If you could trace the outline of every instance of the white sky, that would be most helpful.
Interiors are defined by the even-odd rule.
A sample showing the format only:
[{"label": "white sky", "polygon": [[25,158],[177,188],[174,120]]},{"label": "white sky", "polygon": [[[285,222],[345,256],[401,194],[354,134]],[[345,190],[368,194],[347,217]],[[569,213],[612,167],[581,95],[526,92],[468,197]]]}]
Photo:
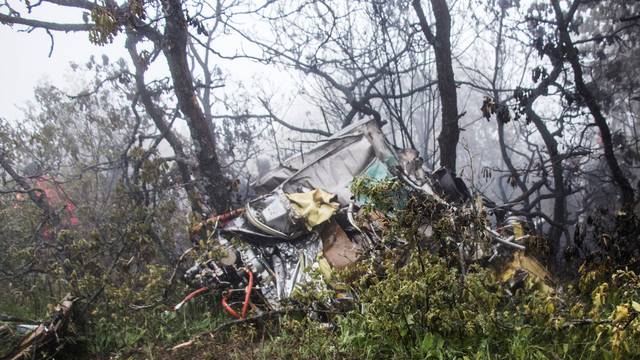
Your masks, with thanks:
[{"label": "white sky", "polygon": [[[10,120],[19,120],[26,102],[32,98],[34,88],[41,83],[48,82],[70,93],[80,92],[81,88],[70,67],[71,61],[83,65],[92,55],[99,59],[102,54],[107,54],[112,61],[122,57],[129,63],[129,57],[124,46],[124,35],[117,36],[112,44],[99,46],[89,43],[87,32],[73,33],[52,32],[55,41],[52,56],[48,57],[51,44],[50,38],[44,30],[35,30],[31,33],[18,32],[18,27],[12,28],[0,23],[0,42],[6,51],[4,56],[0,56],[0,117]],[[293,79],[290,74],[277,69],[272,66],[260,65],[247,60],[216,62],[231,83],[242,81],[246,91],[260,92],[259,86],[269,94],[276,95],[273,109],[279,116],[300,124],[303,119],[307,117],[308,104],[299,97],[291,97],[292,92],[296,91],[296,82],[300,79]],[[52,19],[66,19],[70,22],[77,23],[82,21],[79,14],[73,17],[56,7],[49,7],[44,13],[27,14],[23,16],[45,20]],[[238,41],[226,36],[216,40],[216,47],[233,54]],[[163,61],[156,61],[147,74],[147,81],[156,76],[169,76]],[[230,91],[229,87],[220,91]]]},{"label": "white sky", "polygon": [[[52,56],[48,56],[51,44],[50,38],[44,30],[35,30],[31,33],[18,32],[18,27],[13,28],[0,24],[0,42],[7,51],[4,56],[0,56],[0,117],[11,121],[20,122],[25,104],[33,98],[33,89],[40,84],[47,82],[62,89],[69,94],[82,92],[83,79],[78,78],[79,73],[71,71],[70,63],[85,64],[92,55],[98,60],[104,53],[113,61],[122,58],[129,63],[129,56],[124,46],[125,35],[121,34],[116,37],[113,44],[99,46],[91,44],[87,32],[73,33],[53,32],[55,42]],[[225,88],[216,90],[216,95],[221,96],[223,92],[232,97],[239,94],[236,87],[237,83],[241,81],[244,85],[243,92],[273,96],[272,110],[282,119],[300,126],[322,123],[320,111],[315,107],[311,107],[304,97],[297,95],[297,83],[306,79],[300,73],[295,80],[290,73],[280,70],[273,66],[261,65],[248,60],[218,61],[213,62],[221,68],[229,83]],[[80,13],[70,14],[57,7],[50,7],[43,12],[23,15],[27,17],[53,21],[66,20],[70,23],[78,23],[82,21]],[[215,40],[216,48],[228,54],[236,53],[239,40],[225,35]],[[169,75],[164,58],[161,56],[147,71],[147,81]],[[277,124],[275,125],[281,147],[290,147],[299,135],[292,137],[290,131]],[[179,121],[173,126],[184,135],[188,137],[188,129],[185,121]],[[270,142],[264,144],[268,153],[274,153],[273,149],[269,150]],[[266,113],[261,108],[255,113]]]},{"label": "white sky", "polygon": [[[35,30],[31,33],[19,32],[17,26],[13,28],[0,23],[0,41],[5,52],[0,58],[0,117],[16,120],[21,114],[19,107],[32,98],[34,87],[42,82],[47,81],[63,87],[69,83],[70,68],[68,64],[72,61],[83,63],[93,54],[98,55],[108,53],[112,59],[125,55],[122,39],[118,39],[111,45],[100,47],[90,44],[86,33],[53,33],[55,42],[54,50],[50,58],[48,56],[51,44],[50,38],[44,30]],[[23,17],[45,20],[67,21],[71,23],[82,23],[81,12],[65,9],[44,3],[33,10],[31,15],[17,0],[9,0],[10,5],[20,12]]]},{"label": "white sky", "polygon": [[0,58],[0,117],[15,120],[21,113],[18,108],[33,97],[33,88],[41,82],[48,81],[59,86],[67,86],[70,73],[69,63],[73,61],[83,63],[93,54],[98,55],[107,52],[113,60],[115,54],[119,53],[124,56],[124,49],[119,39],[113,44],[104,47],[100,47],[90,44],[86,33],[72,34],[59,33],[55,34],[55,45],[51,58],[48,57],[50,46],[49,36],[43,31],[37,30],[31,33],[18,32],[8,26],[0,25],[0,40],[6,52]]}]

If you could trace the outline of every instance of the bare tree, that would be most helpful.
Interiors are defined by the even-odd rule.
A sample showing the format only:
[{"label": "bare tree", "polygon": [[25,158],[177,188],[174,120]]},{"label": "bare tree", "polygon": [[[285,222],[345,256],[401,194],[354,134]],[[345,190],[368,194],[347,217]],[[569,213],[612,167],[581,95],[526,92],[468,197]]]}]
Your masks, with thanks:
[{"label": "bare tree", "polygon": [[455,172],[456,166],[457,147],[460,131],[458,123],[460,116],[458,112],[456,83],[453,70],[451,44],[451,18],[448,5],[446,0],[430,0],[435,19],[435,34],[431,29],[420,0],[413,0],[412,4],[419,19],[421,29],[428,42],[433,48],[435,53],[438,84],[442,109],[442,125],[438,140],[440,147],[440,165]]},{"label": "bare tree", "polygon": [[361,1],[350,3],[319,1],[295,2],[261,7],[256,13],[272,31],[256,33],[232,23],[225,23],[225,26],[233,30],[251,45],[257,46],[260,52],[241,51],[231,54],[220,54],[228,59],[245,58],[268,64],[276,63],[312,76],[320,82],[318,93],[319,107],[327,107],[333,111],[324,113],[339,119],[342,127],[349,125],[358,116],[372,116],[380,125],[389,124],[395,138],[397,129],[403,144],[415,148],[411,124],[417,106],[425,106],[416,99],[436,83],[430,79],[422,80],[414,75],[428,65],[430,60],[417,50],[414,38],[419,31],[409,25],[407,14],[397,10],[390,4]]},{"label": "bare tree", "polygon": [[[138,76],[153,58],[136,54],[135,43],[143,39],[151,42],[157,51],[161,51],[168,63],[175,95],[181,112],[187,120],[197,162],[201,185],[204,190],[203,199],[208,208],[219,212],[227,210],[230,206],[230,200],[227,180],[224,175],[217,153],[216,144],[212,123],[208,121],[197,98],[195,86],[188,63],[187,48],[189,36],[190,24],[201,30],[201,23],[194,17],[187,18],[187,4],[177,0],[162,2],[159,8],[139,2],[119,6],[110,2],[103,5],[84,0],[62,1],[45,1],[65,8],[89,11],[93,19],[101,19],[97,23],[78,24],[46,22],[23,17],[15,11],[0,15],[0,21],[5,24],[23,25],[32,28],[42,28],[48,31],[89,31],[92,42],[107,43],[123,29],[127,32],[129,51],[138,67]],[[148,111],[155,113],[149,102],[143,100],[143,104]],[[164,137],[170,136],[167,128],[160,125]],[[187,178],[187,170],[182,163],[183,178]],[[156,12],[156,17],[148,17],[146,13]],[[182,155],[178,149],[177,157]],[[29,7],[37,7],[39,3]],[[143,81],[137,85],[143,86]],[[174,140],[172,146],[177,144]]]},{"label": "bare tree", "polygon": [[[553,9],[555,16],[557,30],[559,35],[558,42],[564,55],[566,60],[570,65],[573,71],[573,76],[577,91],[581,96],[593,119],[600,132],[605,158],[610,170],[614,181],[620,190],[622,205],[629,208],[635,204],[635,196],[634,191],[627,178],[622,171],[614,152],[611,131],[598,102],[591,90],[587,85],[584,79],[583,71],[578,54],[578,51],[573,41],[569,32],[569,26],[577,9],[581,2],[576,0],[571,3],[567,13],[563,12],[560,6],[559,2],[552,2]],[[591,86],[598,86],[594,84]]]}]

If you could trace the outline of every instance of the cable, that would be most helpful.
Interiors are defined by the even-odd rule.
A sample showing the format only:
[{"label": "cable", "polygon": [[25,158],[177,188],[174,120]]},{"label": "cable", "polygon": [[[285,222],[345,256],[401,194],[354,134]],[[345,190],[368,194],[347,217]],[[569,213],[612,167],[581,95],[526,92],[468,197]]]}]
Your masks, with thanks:
[{"label": "cable", "polygon": [[173,310],[176,311],[180,309],[185,303],[198,296],[210,289],[207,287],[202,287],[192,292],[185,297],[181,302],[174,306]]},{"label": "cable", "polygon": [[227,291],[224,295],[221,302],[223,307],[229,314],[238,319],[245,319],[247,314],[250,302],[250,298],[253,287],[253,273],[247,268],[246,268],[249,278],[248,284],[245,288],[245,298],[243,303],[241,315],[240,315],[232,308],[231,308],[227,302],[227,299],[229,294]]}]

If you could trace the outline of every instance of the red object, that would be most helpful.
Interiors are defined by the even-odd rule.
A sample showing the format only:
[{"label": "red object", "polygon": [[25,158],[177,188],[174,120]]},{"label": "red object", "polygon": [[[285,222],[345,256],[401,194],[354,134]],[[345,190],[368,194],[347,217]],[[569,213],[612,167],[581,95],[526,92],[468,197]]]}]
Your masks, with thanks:
[{"label": "red object", "polygon": [[253,286],[253,274],[248,268],[246,270],[249,276],[249,280],[248,284],[245,289],[245,298],[242,309],[241,316],[232,308],[228,305],[227,301],[228,293],[225,294],[222,299],[222,305],[225,310],[231,315],[238,319],[245,319],[247,314],[250,301],[250,297]]},{"label": "red object", "polygon": [[226,213],[209,218],[208,222],[212,224],[218,223],[220,227],[224,227],[228,221],[242,214],[245,210],[244,208],[240,208],[240,209],[233,210]]},{"label": "red object", "polygon": [[[45,176],[42,176],[35,179],[35,188],[43,190],[46,201],[55,208],[59,208],[63,206],[65,211],[61,217],[61,225],[66,226],[74,226],[79,224],[79,220],[76,214],[76,206],[63,189],[53,177],[49,178]],[[36,193],[36,197],[42,196],[40,192]]]},{"label": "red object", "polygon": [[198,296],[210,289],[207,287],[203,287],[194,291],[186,296],[181,302],[174,306],[173,310],[176,311],[180,309],[185,303]]},{"label": "red object", "polygon": [[[242,308],[241,314],[239,314],[227,303],[228,293],[225,293],[223,297],[221,302],[223,307],[229,314],[238,319],[245,319],[247,314],[250,302],[250,298],[253,287],[253,273],[247,268],[244,269],[248,272],[249,279],[248,284],[245,288],[245,297]],[[174,306],[173,309],[175,311],[179,310],[182,306],[192,299],[206,292],[209,288],[207,287],[203,287],[196,290],[189,294],[179,303]]]},{"label": "red object", "polygon": [[223,307],[228,313],[234,317],[239,319],[241,318],[240,315],[236,314],[238,313],[230,307],[227,302],[227,297],[226,293],[223,297],[221,302]]}]

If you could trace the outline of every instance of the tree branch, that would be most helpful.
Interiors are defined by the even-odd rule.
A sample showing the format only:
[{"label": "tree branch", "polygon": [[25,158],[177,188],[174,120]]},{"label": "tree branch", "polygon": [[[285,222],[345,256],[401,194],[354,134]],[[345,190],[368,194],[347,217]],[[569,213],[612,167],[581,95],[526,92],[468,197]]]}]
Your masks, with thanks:
[{"label": "tree branch", "polygon": [[298,132],[315,134],[327,137],[331,136],[331,133],[320,129],[311,129],[298,127],[290,124],[281,119],[272,112],[267,101],[263,99],[259,99],[259,100],[269,114],[269,117],[278,123],[286,127],[287,128]]},{"label": "tree branch", "polygon": [[39,28],[46,29],[51,31],[72,32],[76,32],[87,31],[91,30],[95,28],[95,24],[66,24],[42,21],[33,19],[29,19],[15,16],[12,16],[4,14],[0,14],[0,23],[8,25],[22,25],[29,26],[35,28]]}]

